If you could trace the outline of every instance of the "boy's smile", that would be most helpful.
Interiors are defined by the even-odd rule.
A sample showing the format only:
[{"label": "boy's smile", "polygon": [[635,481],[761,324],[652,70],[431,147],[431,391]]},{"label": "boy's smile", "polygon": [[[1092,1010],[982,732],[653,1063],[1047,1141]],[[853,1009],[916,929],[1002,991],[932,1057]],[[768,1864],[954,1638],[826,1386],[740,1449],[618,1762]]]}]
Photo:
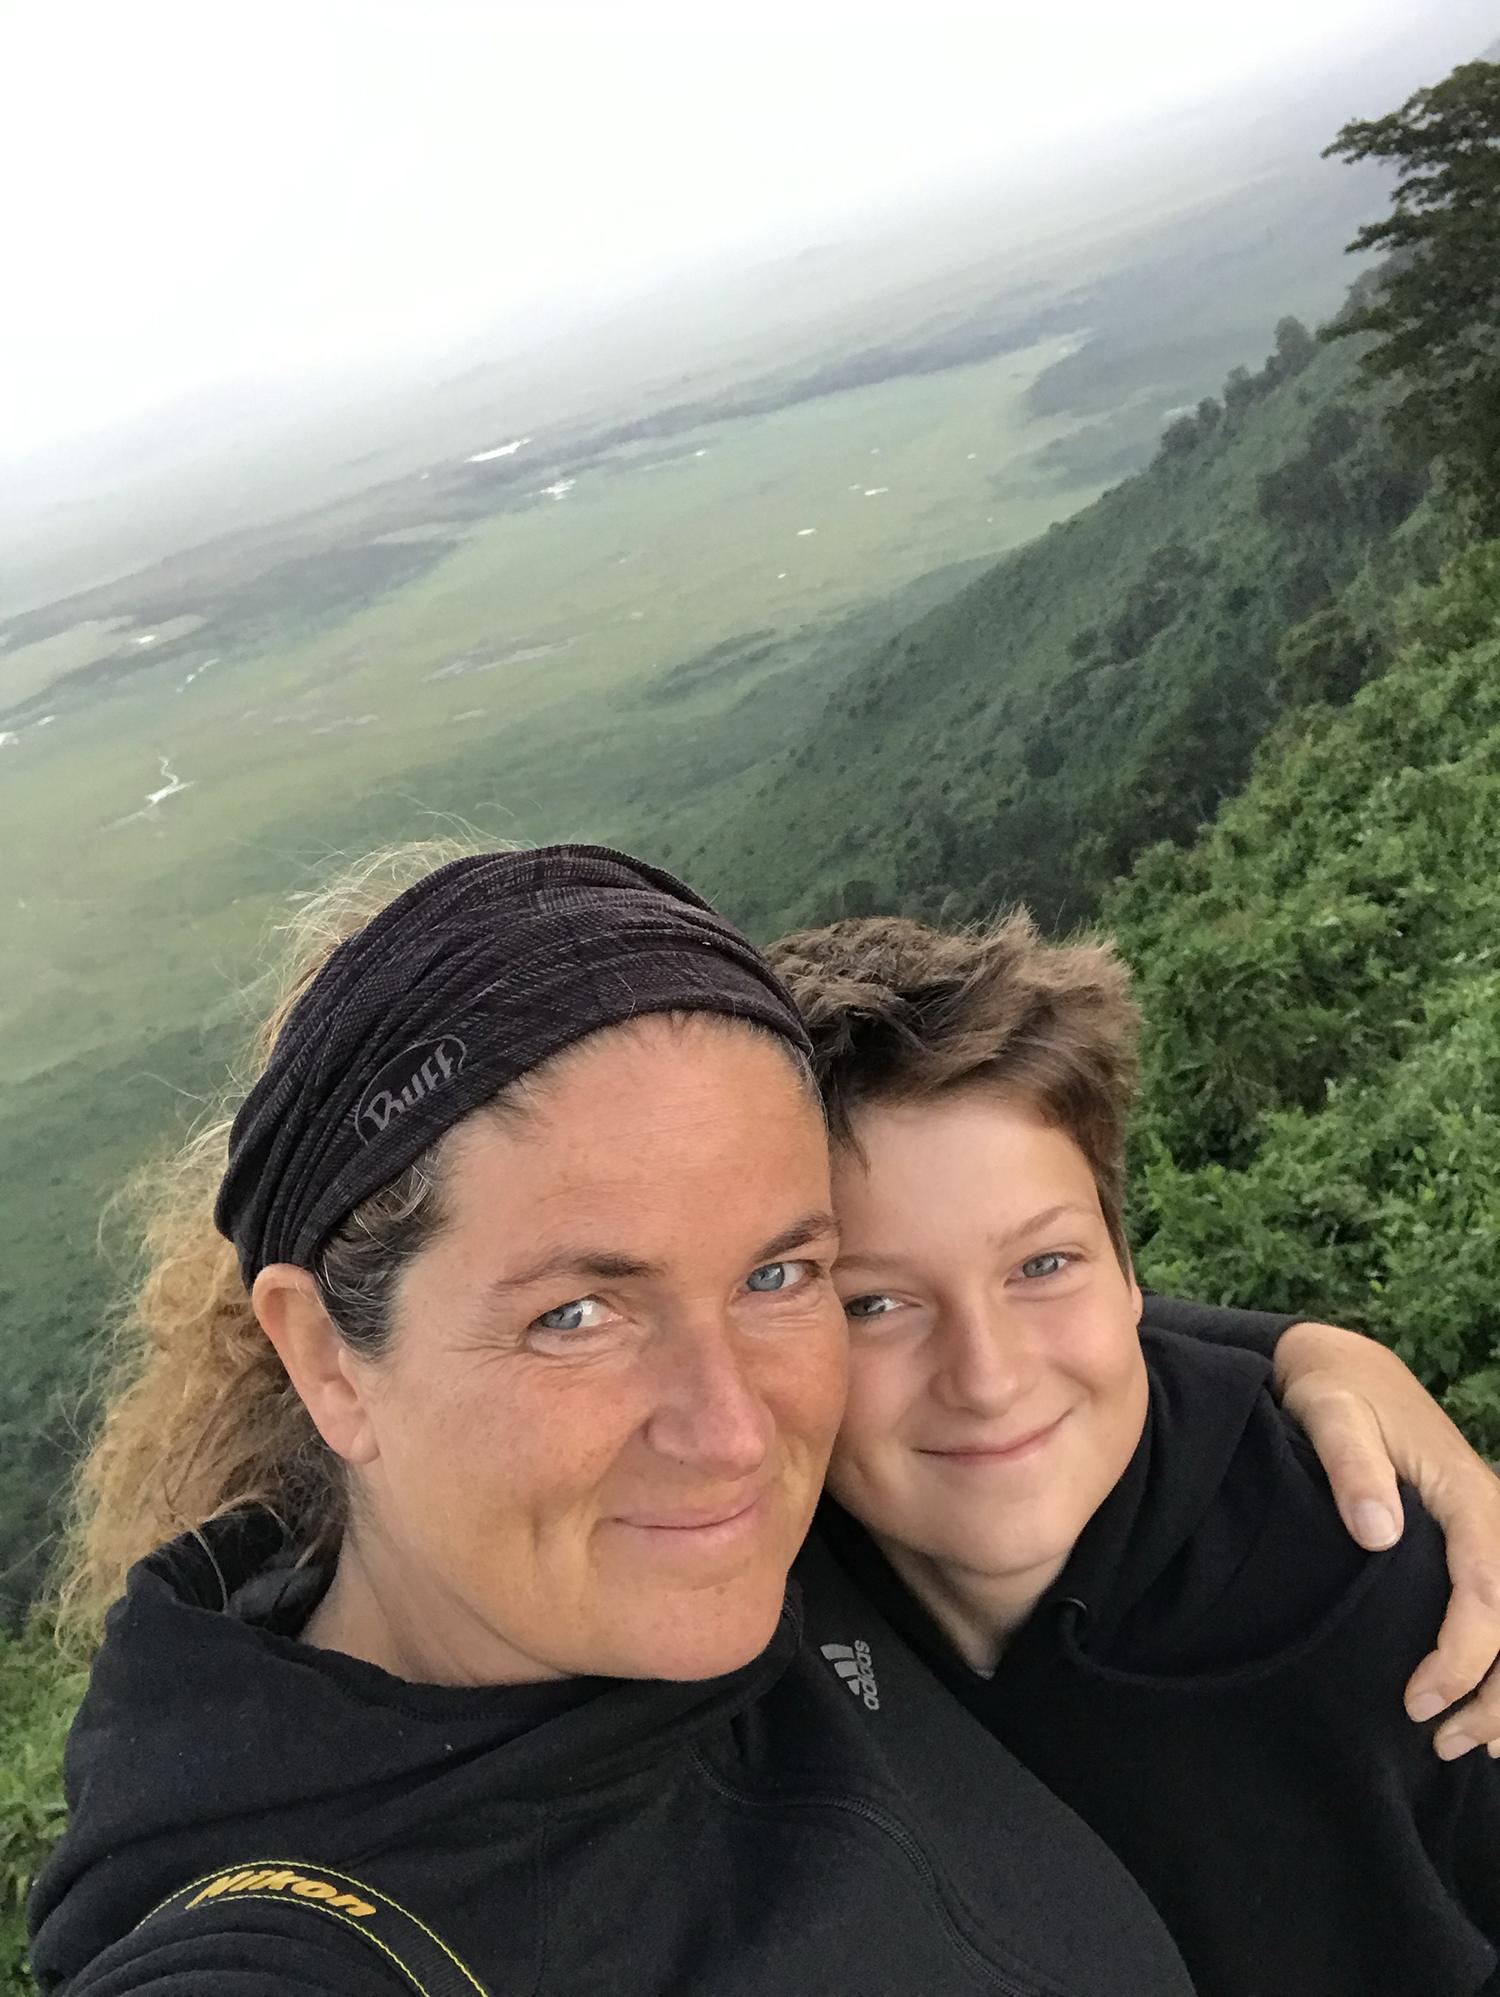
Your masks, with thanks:
[{"label": "boy's smile", "polygon": [[844,1244],[833,1274],[851,1323],[851,1393],[827,1480],[834,1494],[873,1531],[895,1567],[945,1626],[970,1662],[987,1669],[1065,1562],[1084,1525],[1128,1465],[1145,1423],[1148,1384],[1137,1333],[1140,1293],[1115,1253],[1088,1162],[1073,1140],[1016,1099],[979,1084],[916,1103],[870,1105],[856,1119],[855,1144],[835,1150],[834,1193]]}]

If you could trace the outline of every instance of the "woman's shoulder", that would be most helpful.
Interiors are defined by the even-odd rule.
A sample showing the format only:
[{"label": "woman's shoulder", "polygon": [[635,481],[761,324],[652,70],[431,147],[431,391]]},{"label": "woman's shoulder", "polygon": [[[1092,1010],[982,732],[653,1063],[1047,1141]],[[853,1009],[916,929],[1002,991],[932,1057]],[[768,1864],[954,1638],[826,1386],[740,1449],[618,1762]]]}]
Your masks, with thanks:
[{"label": "woman's shoulder", "polygon": [[66,1986],[66,1997],[408,1997],[422,1986],[356,1932],[337,1930],[296,1908],[241,1903],[146,1922],[94,1957]]}]

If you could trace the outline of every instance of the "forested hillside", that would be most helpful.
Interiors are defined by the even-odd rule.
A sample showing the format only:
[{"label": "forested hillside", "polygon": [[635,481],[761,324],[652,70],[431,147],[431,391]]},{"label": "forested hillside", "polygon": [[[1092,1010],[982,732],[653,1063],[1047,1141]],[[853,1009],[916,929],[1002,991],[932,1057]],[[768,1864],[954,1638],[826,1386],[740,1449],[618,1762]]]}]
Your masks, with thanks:
[{"label": "forested hillside", "polygon": [[880,650],[836,691],[816,728],[755,777],[713,835],[673,861],[757,932],[886,907],[964,918],[1021,899],[1053,928],[1093,915],[1104,885],[1158,838],[1187,838],[1244,779],[1254,747],[1289,696],[1276,660],[1283,634],[1353,583],[1366,582],[1359,635],[1316,671],[1371,672],[1388,651],[1382,607],[1406,579],[1435,573],[1442,535],[1422,501],[1428,479],[1389,439],[1388,395],[1361,390],[1356,342],[1320,347],[1296,320],[1283,320],[1264,368],[1231,374],[1222,394],[1172,423],[1151,466],[998,566]]}]

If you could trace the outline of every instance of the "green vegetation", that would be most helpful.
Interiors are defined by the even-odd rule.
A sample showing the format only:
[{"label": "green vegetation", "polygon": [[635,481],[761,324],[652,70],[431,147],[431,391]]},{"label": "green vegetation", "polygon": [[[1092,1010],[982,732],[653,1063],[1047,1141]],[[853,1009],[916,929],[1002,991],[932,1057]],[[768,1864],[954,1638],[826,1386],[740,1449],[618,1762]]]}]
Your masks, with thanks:
[{"label": "green vegetation", "polygon": [[[1106,884],[1158,838],[1185,839],[1244,781],[1256,743],[1310,675],[1356,680],[1389,657],[1388,603],[1404,581],[1434,576],[1448,530],[1422,501],[1428,479],[1392,443],[1385,415],[1391,395],[1361,393],[1357,347],[1319,347],[1298,321],[1286,319],[1260,372],[1235,369],[1222,390],[1168,427],[1154,463],[973,582],[840,683],[814,732],[747,776],[710,833],[680,850],[682,869],[763,934],[835,913],[893,906],[930,917],[967,918],[1016,899],[1057,929],[1094,915]],[[1322,609],[1328,618],[1277,664],[1286,629]]]},{"label": "green vegetation", "polygon": [[24,1902],[31,1878],[63,1829],[62,1758],[65,1735],[84,1685],[84,1675],[61,1666],[48,1629],[38,1621],[23,1637],[0,1637],[0,1997],[28,1997],[33,1988],[25,1969]]},{"label": "green vegetation", "polygon": [[1457,558],[1438,587],[1414,592],[1400,606],[1405,639],[1395,663],[1341,710],[1320,705],[1288,719],[1266,747],[1250,782],[1190,849],[1155,848],[1106,899],[1103,919],[1138,968],[1147,1032],[1143,1103],[1135,1134],[1133,1226],[1144,1276],[1170,1292],[1323,1314],[1373,1330],[1393,1345],[1490,1454],[1500,1456],[1500,1346],[1494,1300],[1500,1283],[1500,542],[1486,542]]}]

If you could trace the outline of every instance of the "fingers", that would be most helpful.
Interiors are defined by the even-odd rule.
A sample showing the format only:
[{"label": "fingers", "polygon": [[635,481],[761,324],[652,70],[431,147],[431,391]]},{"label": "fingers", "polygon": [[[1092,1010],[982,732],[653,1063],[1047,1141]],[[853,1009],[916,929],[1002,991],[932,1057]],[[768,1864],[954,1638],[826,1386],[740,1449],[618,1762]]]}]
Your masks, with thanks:
[{"label": "fingers", "polygon": [[1500,1758],[1500,1675],[1492,1672],[1475,1697],[1434,1735],[1434,1749],[1443,1760],[1456,1759],[1482,1745],[1493,1758]]},{"label": "fingers", "polygon": [[[1447,1520],[1449,1566],[1455,1589],[1434,1650],[1413,1675],[1406,1690],[1406,1710],[1414,1720],[1428,1720],[1474,1691],[1474,1697],[1437,1731],[1433,1745],[1443,1759],[1452,1759],[1482,1744],[1500,1750],[1500,1672],[1492,1668],[1500,1651],[1500,1559],[1493,1550],[1500,1539],[1500,1484],[1490,1477],[1489,1488],[1479,1479],[1470,1499],[1460,1499]],[[1437,1502],[1429,1505],[1440,1518]]]},{"label": "fingers", "polygon": [[1330,1386],[1304,1393],[1289,1391],[1286,1402],[1305,1430],[1325,1469],[1344,1525],[1358,1544],[1371,1551],[1386,1550],[1400,1538],[1404,1522],[1397,1481],[1377,1415],[1362,1395]]}]

